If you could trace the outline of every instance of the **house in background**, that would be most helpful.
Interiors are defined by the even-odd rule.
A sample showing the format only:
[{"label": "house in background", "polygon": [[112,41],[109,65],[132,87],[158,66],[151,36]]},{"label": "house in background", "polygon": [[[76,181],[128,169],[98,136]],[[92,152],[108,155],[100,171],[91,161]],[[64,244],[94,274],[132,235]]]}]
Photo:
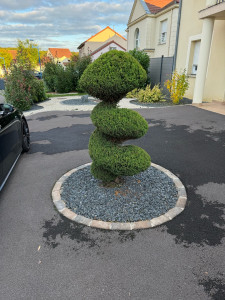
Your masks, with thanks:
[{"label": "house in background", "polygon": [[79,56],[81,57],[85,56],[90,55],[94,52],[93,57],[93,59],[97,59],[94,57],[101,55],[101,52],[98,52],[104,49],[104,53],[112,49],[109,48],[117,48],[117,50],[127,49],[127,41],[123,36],[119,34],[108,26],[106,28],[94,35],[84,42],[78,47],[79,51]]},{"label": "house in background", "polygon": [[215,100],[224,101],[225,91],[225,0],[182,0],[181,19],[179,35],[178,49],[176,63],[176,67],[177,71],[186,69],[188,73],[190,86],[186,94],[187,97],[193,99],[193,103],[201,103],[203,100],[208,101]]},{"label": "house in background", "polygon": [[63,66],[63,67],[70,62],[72,54],[70,50],[69,49],[61,48],[49,48],[47,52],[47,57],[48,57],[53,61],[58,64]]},{"label": "house in background", "polygon": [[179,8],[179,0],[174,1],[168,0],[135,0],[133,6],[128,22],[127,27],[128,51],[133,49],[144,50],[151,58],[157,57],[161,57],[162,55],[166,57],[171,57],[174,55],[175,49],[177,29],[178,18]]},{"label": "house in background", "polygon": [[122,51],[126,52],[126,49],[121,46],[113,40],[109,42],[100,47],[91,53],[90,55],[92,59],[92,61],[96,60],[98,57],[104,53],[105,53],[111,50],[115,50]]}]

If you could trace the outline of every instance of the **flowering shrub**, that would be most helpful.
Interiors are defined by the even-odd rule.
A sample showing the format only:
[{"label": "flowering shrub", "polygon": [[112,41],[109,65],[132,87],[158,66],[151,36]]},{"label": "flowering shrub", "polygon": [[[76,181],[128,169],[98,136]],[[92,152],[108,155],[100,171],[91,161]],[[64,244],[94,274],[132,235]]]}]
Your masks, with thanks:
[{"label": "flowering shrub", "polygon": [[30,109],[31,105],[35,102],[43,101],[46,97],[43,83],[39,83],[37,79],[32,75],[31,71],[25,70],[21,67],[14,65],[11,69],[10,73],[6,76],[5,81],[5,98],[7,102],[11,104],[17,108],[21,110],[26,110]]},{"label": "flowering shrub", "polygon": [[179,104],[179,102],[184,96],[189,86],[188,77],[185,70],[180,74],[175,70],[172,75],[172,76],[171,80],[167,80],[165,83],[165,85],[168,90],[170,94],[170,96],[174,104]]}]

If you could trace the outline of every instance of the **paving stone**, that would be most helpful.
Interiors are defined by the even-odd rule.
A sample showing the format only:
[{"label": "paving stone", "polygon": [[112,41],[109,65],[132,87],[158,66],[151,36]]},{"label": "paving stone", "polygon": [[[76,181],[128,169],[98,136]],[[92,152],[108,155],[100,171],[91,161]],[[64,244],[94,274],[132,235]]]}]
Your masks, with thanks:
[{"label": "paving stone", "polygon": [[185,197],[180,196],[178,199],[177,204],[176,202],[176,207],[185,208],[187,200],[187,198]]},{"label": "paving stone", "polygon": [[175,207],[171,209],[164,215],[167,217],[171,220],[178,215],[183,211],[183,208],[177,207]]}]

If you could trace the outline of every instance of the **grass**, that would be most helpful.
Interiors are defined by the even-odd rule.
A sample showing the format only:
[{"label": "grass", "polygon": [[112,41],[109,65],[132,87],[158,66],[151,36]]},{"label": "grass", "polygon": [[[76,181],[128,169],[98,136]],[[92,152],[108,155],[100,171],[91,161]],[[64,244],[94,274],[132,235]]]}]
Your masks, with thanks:
[{"label": "grass", "polygon": [[47,97],[50,98],[59,97],[74,96],[79,96],[88,94],[86,93],[82,93],[76,92],[78,93],[67,93],[63,94],[57,93],[47,93]]}]

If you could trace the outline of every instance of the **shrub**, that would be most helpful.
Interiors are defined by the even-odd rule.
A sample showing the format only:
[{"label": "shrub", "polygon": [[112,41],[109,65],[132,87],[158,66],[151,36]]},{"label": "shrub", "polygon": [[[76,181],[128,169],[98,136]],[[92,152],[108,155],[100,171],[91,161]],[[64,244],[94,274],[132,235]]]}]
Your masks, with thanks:
[{"label": "shrub", "polygon": [[171,80],[167,80],[165,83],[166,88],[169,90],[170,96],[174,104],[178,104],[180,101],[184,96],[189,86],[188,77],[185,70],[180,74],[175,70],[172,75],[172,76]]},{"label": "shrub", "polygon": [[55,91],[55,83],[57,75],[57,71],[59,66],[53,62],[48,62],[45,64],[45,68],[43,74],[43,78],[47,87],[48,91],[53,92]]},{"label": "shrub", "polygon": [[127,53],[121,51],[113,50],[102,55],[95,61],[90,65],[87,68],[84,72],[80,80],[80,87],[91,95],[100,99],[107,102],[117,102],[127,95],[127,93],[140,85],[145,83],[147,77],[145,71],[137,61],[132,56]]},{"label": "shrub", "polygon": [[135,88],[135,89],[127,93],[126,98],[137,98],[137,94],[138,96],[139,89]]},{"label": "shrub", "polygon": [[42,102],[43,101],[47,99],[47,95],[46,94],[44,82],[43,80],[39,80],[35,78],[32,81],[32,91],[31,89],[32,94],[32,98],[34,103]]},{"label": "shrub", "polygon": [[148,103],[154,102],[158,102],[164,100],[165,98],[165,97],[162,92],[162,91],[159,86],[159,85],[160,84],[156,85],[151,89],[151,86],[149,85],[147,85],[145,89],[141,89],[137,94],[136,96],[139,102]]},{"label": "shrub", "polygon": [[89,143],[89,153],[93,161],[91,171],[94,176],[104,182],[109,182],[115,180],[120,176],[128,176],[136,174],[147,169],[150,165],[150,156],[142,148],[132,145],[122,146],[122,142],[131,139],[135,139],[144,135],[148,129],[148,124],[143,117],[136,112],[128,109],[121,109],[117,107],[117,104],[122,97],[126,95],[128,91],[133,89],[146,80],[146,73],[138,62],[128,53],[113,50],[102,55],[85,70],[81,78],[80,83],[83,89],[91,95],[99,98],[104,101],[100,103],[93,109],[91,116],[93,123],[97,128],[92,134]]},{"label": "shrub", "polygon": [[130,50],[129,53],[130,54],[136,59],[138,60],[138,61],[144,69],[146,72],[147,74],[148,72],[149,65],[150,63],[150,59],[148,55],[144,51],[140,51],[135,49],[134,50]]},{"label": "shrub", "polygon": [[55,90],[59,93],[67,93],[72,91],[73,89],[73,78],[71,75],[71,74],[70,70],[67,69],[63,70],[65,69],[61,66],[58,66],[57,71],[57,73],[55,77]]},{"label": "shrub", "polygon": [[143,51],[141,51],[134,49],[135,50],[130,50],[129,53],[139,62],[146,72],[147,76],[147,79],[144,85],[138,87],[141,88],[145,86],[145,85],[150,83],[149,70],[150,60],[150,56],[149,58],[148,54]]},{"label": "shrub", "polygon": [[14,65],[9,73],[6,77],[5,88],[5,97],[7,102],[13,105],[17,108],[21,110],[26,110],[30,109],[31,105],[35,102],[43,101],[46,97],[43,81],[37,79],[33,76],[31,71],[25,70],[21,67],[18,67]]}]

